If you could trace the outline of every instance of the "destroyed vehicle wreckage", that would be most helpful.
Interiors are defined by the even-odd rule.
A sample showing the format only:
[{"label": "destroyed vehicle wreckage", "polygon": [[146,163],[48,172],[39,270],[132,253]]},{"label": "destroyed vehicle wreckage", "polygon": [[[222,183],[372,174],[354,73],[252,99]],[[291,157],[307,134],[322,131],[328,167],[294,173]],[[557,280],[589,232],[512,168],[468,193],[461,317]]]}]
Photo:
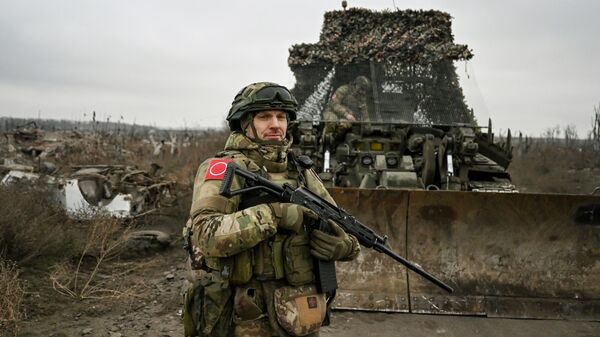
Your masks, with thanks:
[{"label": "destroyed vehicle wreckage", "polygon": [[[82,133],[75,130],[44,132],[34,121],[17,125],[12,131],[4,133],[0,145],[0,185],[7,185],[22,182],[36,182],[47,185],[55,200],[66,209],[67,213],[76,218],[86,218],[98,212],[104,212],[117,217],[134,217],[153,212],[161,207],[173,205],[176,199],[174,187],[175,182],[158,173],[161,167],[153,163],[148,171],[139,169],[132,165],[71,165],[73,161],[93,162],[112,161],[113,155],[125,162],[132,162],[136,158],[131,158],[133,151],[124,149],[123,141],[119,141],[118,137],[107,136],[99,133]],[[144,144],[131,144],[132,150]],[[77,158],[82,153],[88,154],[87,158]]]},{"label": "destroyed vehicle wreckage", "polygon": [[[74,172],[68,177],[57,178],[49,176],[45,176],[56,201],[65,208],[68,214],[75,218],[84,218],[89,217],[99,212],[105,212],[113,216],[126,218],[139,216],[153,212],[162,207],[171,206],[177,201],[174,188],[176,182],[164,179],[155,174],[160,167],[153,163],[153,169],[149,172],[130,166],[120,165],[97,165],[73,166]],[[43,176],[34,173],[11,170],[2,178],[2,185],[16,183],[24,179],[28,181],[35,181]]]},{"label": "destroyed vehicle wreckage", "polygon": [[171,206],[175,203],[174,181],[165,180],[157,177],[153,174],[161,167],[153,163],[152,173],[129,166],[119,165],[97,165],[75,166],[76,171],[59,187],[61,202],[71,214],[75,214],[105,210],[118,217],[132,217],[150,213],[161,207]]}]

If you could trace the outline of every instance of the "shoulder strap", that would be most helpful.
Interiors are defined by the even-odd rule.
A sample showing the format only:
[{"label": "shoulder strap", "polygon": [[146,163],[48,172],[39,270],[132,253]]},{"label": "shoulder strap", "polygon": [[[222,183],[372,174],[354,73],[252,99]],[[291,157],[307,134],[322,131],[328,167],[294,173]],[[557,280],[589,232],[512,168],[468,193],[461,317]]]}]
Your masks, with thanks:
[{"label": "shoulder strap", "polygon": [[291,165],[293,170],[297,172],[296,180],[298,184],[298,186],[302,186],[306,187],[306,179],[304,174],[304,170],[299,163],[297,158],[294,152],[290,151],[289,153],[288,151],[288,161]]},{"label": "shoulder strap", "polygon": [[229,157],[234,158],[239,156],[243,156],[245,157],[242,152],[235,150],[229,150],[225,151],[222,151],[216,154],[215,157],[220,158]]}]

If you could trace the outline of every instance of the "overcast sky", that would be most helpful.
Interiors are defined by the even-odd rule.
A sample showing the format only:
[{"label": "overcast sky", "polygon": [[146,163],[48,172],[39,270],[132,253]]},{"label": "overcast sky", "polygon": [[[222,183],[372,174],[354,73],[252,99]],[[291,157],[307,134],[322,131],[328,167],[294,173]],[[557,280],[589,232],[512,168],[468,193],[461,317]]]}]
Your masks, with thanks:
[{"label": "overcast sky", "polygon": [[[317,43],[325,11],[342,8],[338,0],[197,1],[105,0],[50,1],[46,0],[0,0],[0,116],[56,118],[88,120],[93,109],[103,119],[117,120],[122,116],[125,122],[170,127],[221,127],[235,93],[246,84],[257,81],[274,81],[292,87],[295,80],[287,65],[288,49],[294,43]],[[600,0],[576,1],[476,1],[456,0],[406,1],[394,0],[398,8],[443,10],[453,15],[453,30],[456,42],[469,45],[475,55],[472,61],[456,63],[469,105],[483,125],[492,116],[495,131],[513,128],[534,136],[555,125],[575,125],[580,136],[586,136],[590,129],[593,107],[600,104],[600,19]],[[350,6],[381,10],[394,8],[394,1],[348,1]]]}]

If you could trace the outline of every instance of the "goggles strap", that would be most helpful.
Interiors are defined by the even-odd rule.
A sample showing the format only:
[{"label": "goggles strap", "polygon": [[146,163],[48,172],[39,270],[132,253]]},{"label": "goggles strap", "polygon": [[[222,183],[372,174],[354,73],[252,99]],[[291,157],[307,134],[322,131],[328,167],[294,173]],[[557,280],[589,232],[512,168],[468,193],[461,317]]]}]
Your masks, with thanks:
[{"label": "goggles strap", "polygon": [[254,118],[255,114],[253,113],[251,113],[247,115],[249,117],[243,121],[245,125],[242,126],[243,130],[246,131],[248,127],[250,127],[252,132],[252,139],[256,141],[256,140],[260,140],[259,139],[254,123]]},{"label": "goggles strap", "polygon": [[259,139],[260,139],[258,135],[254,124],[252,120],[251,124],[251,127],[254,139],[258,140]]}]

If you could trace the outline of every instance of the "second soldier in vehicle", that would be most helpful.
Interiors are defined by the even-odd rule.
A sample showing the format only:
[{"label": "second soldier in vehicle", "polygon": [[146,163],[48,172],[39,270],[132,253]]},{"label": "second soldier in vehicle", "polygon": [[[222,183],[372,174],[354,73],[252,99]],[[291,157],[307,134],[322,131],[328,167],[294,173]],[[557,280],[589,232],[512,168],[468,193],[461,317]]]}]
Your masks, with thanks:
[{"label": "second soldier in vehicle", "polygon": [[339,135],[351,127],[350,123],[357,122],[370,122],[368,98],[371,82],[367,77],[360,75],[355,78],[351,83],[340,86],[335,91],[323,112],[323,120],[326,122],[325,127],[325,133],[330,134]]}]

